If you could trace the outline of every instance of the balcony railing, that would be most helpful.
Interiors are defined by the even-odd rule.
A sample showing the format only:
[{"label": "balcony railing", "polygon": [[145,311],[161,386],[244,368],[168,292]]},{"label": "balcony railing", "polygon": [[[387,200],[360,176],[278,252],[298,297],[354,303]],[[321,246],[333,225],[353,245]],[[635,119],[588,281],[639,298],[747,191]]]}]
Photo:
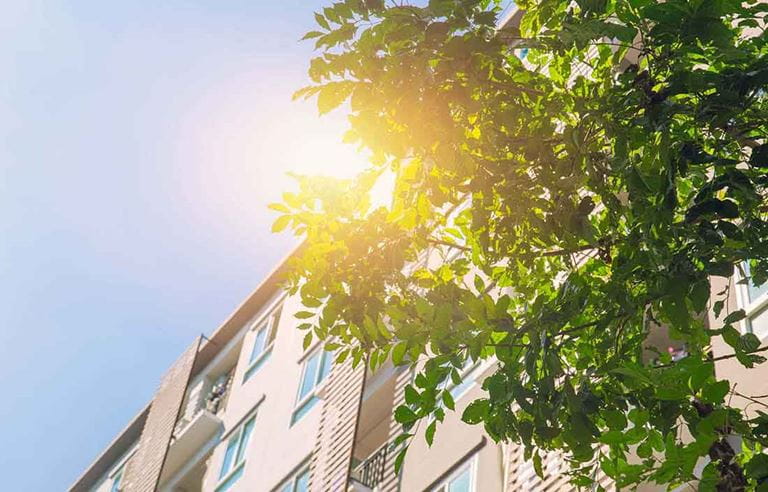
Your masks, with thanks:
[{"label": "balcony railing", "polygon": [[225,409],[233,379],[233,370],[221,376],[210,388],[205,391],[206,385],[204,380],[199,383],[199,385],[189,390],[189,398],[176,425],[174,432],[174,438],[180,435],[192,421],[196,420],[197,416],[206,411],[213,415],[217,415]]},{"label": "balcony railing", "polygon": [[356,467],[353,473],[353,478],[360,483],[370,489],[375,489],[377,485],[383,481],[387,467],[387,462],[390,445],[390,443],[386,443]]}]

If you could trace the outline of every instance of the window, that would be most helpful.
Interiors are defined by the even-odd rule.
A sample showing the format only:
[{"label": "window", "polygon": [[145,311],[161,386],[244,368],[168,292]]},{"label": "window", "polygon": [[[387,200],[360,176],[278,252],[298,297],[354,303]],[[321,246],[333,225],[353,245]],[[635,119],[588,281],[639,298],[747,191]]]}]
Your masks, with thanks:
[{"label": "window", "polygon": [[321,347],[308,357],[304,362],[297,399],[296,409],[294,410],[291,421],[292,424],[301,419],[316,403],[318,399],[316,394],[316,390],[322,381],[326,378],[330,371],[332,364],[332,353],[325,351]]},{"label": "window", "polygon": [[109,492],[122,492],[121,484],[125,469],[125,465],[122,465],[114,475],[112,479],[112,484]]},{"label": "window", "polygon": [[465,361],[461,369],[458,370],[462,381],[452,387],[449,387],[449,391],[454,400],[457,400],[466,394],[476,381],[477,373],[476,369],[479,367],[479,363],[474,361],[468,357]]},{"label": "window", "polygon": [[737,296],[740,306],[745,312],[747,316],[743,325],[744,330],[755,334],[758,338],[762,339],[768,337],[768,282],[755,287],[752,281],[748,262],[744,262],[740,273],[737,280]]},{"label": "window", "polygon": [[309,467],[306,466],[279,486],[276,490],[276,492],[309,492]]},{"label": "window", "polygon": [[216,492],[221,492],[226,490],[232,486],[243,474],[245,462],[245,452],[255,424],[255,416],[247,419],[243,425],[229,438],[223,459],[219,475],[219,485],[215,488]]},{"label": "window", "polygon": [[282,306],[280,306],[271,313],[263,320],[254,326],[255,336],[249,359],[248,367],[245,372],[243,382],[247,381],[261,366],[268,358],[271,353],[272,348],[277,332],[277,328]]},{"label": "window", "polygon": [[436,486],[430,489],[430,492],[474,492],[477,490],[475,481],[477,456],[476,454],[468,459],[445,479]]}]

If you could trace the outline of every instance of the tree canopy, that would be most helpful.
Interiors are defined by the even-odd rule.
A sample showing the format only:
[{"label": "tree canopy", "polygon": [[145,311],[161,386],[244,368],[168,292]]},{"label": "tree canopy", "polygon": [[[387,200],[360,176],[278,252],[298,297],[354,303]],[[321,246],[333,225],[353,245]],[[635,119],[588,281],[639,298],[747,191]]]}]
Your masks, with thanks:
[{"label": "tree canopy", "polygon": [[[513,22],[499,29],[500,4],[489,0],[434,0],[424,1],[342,0],[314,14],[318,29],[307,34],[318,50],[308,69],[313,84],[297,92],[298,97],[316,97],[321,114],[345,104],[350,113],[347,140],[371,152],[371,166],[352,181],[300,177],[296,190],[271,207],[280,212],[274,231],[290,227],[307,241],[294,263],[289,285],[301,294],[306,344],[319,337],[338,358],[377,367],[390,358],[396,364],[418,364],[418,373],[396,413],[406,442],[422,420],[428,442],[454,402],[449,391],[467,360],[497,359],[496,371],[483,382],[487,397],[471,402],[461,416],[468,424],[481,424],[493,439],[523,444],[539,472],[542,453],[559,450],[569,459],[573,484],[591,485],[597,472],[605,473],[623,487],[645,482],[675,485],[700,480],[699,490],[754,490],[768,475],[768,415],[730,405],[735,388],[715,375],[710,345],[720,336],[747,369],[765,362],[759,338],[738,328],[745,312],[725,309],[732,289],[712,291],[712,278],[739,274],[757,286],[768,279],[768,210],[763,200],[768,184],[768,99],[768,47],[762,21],[767,3],[737,0],[521,0]],[[646,342],[650,333],[661,325],[689,354],[680,360]],[[387,206],[372,205],[368,192],[381,175],[394,175],[393,199]],[[743,436],[743,447],[735,450],[724,441],[731,434]],[[693,469],[704,455],[712,459],[697,478]],[[706,321],[710,309],[718,319],[716,327]]]}]

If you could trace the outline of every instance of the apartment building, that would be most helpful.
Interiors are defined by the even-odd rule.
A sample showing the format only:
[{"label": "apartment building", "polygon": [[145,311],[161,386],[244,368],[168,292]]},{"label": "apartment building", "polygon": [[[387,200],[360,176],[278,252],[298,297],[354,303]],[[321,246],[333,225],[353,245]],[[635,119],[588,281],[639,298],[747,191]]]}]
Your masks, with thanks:
[{"label": "apartment building", "polygon": [[[520,473],[509,474],[510,463],[519,465],[520,456],[492,442],[479,428],[460,423],[458,412],[449,414],[431,449],[420,435],[414,441],[400,474],[394,474],[394,452],[388,444],[401,432],[392,411],[403,399],[403,388],[412,378],[411,370],[386,365],[373,373],[347,363],[334,365],[331,355],[319,343],[303,350],[303,333],[296,329],[297,320],[291,315],[300,309],[300,299],[287,295],[280,287],[286,267],[283,262],[209,338],[195,340],[163,377],[150,404],[139,413],[71,487],[70,492],[163,491],[175,492],[432,490],[437,491],[501,491],[508,479],[523,486],[524,481],[538,479],[531,467],[514,466]],[[482,391],[478,384],[493,365],[482,364],[465,367],[463,382],[452,389],[459,410]]]},{"label": "apartment building", "polygon": [[[414,375],[409,368],[386,365],[373,372],[362,367],[353,368],[349,361],[335,365],[332,356],[317,342],[305,350],[293,313],[301,310],[300,300],[280,288],[288,266],[283,261],[211,336],[196,338],[161,379],[153,399],[104,450],[70,488],[69,492],[302,492],[425,491],[436,492],[569,491],[564,461],[554,454],[544,460],[544,478],[538,477],[518,446],[494,443],[479,426],[468,426],[459,419],[465,405],[482,395],[481,381],[494,370],[494,362],[470,364],[462,372],[462,382],[451,389],[457,411],[447,413],[430,448],[424,438],[425,425],[418,427],[400,473],[395,473],[393,440],[402,432],[392,413],[404,399],[404,388]],[[741,278],[725,279],[714,278],[712,284],[713,295],[728,285],[735,294],[728,298],[727,310],[745,309],[747,316],[741,327],[744,332],[755,332],[761,339],[768,335],[768,285],[755,288]],[[735,381],[744,395],[768,395],[768,380],[762,367],[748,373],[734,358],[716,362],[717,376]],[[668,339],[661,328],[650,336],[649,344],[675,351],[675,357],[685,357],[684,347]],[[501,28],[517,25],[521,13],[511,4],[503,13]],[[714,341],[713,354],[717,356],[732,352],[719,338]],[[595,478],[607,490],[614,489],[606,477]],[[711,328],[720,327],[711,312],[706,319]],[[638,490],[650,492],[665,488],[648,484]]]},{"label": "apartment building", "polygon": [[[417,429],[400,473],[395,474],[393,441],[401,430],[392,413],[404,398],[404,388],[414,375],[409,368],[385,365],[374,372],[347,362],[336,364],[318,341],[305,350],[294,312],[301,310],[301,300],[280,288],[288,266],[283,261],[209,338],[198,337],[163,376],[152,400],[125,428],[70,488],[70,492],[230,492],[423,491],[446,492],[558,491],[575,490],[567,484],[564,461],[553,455],[544,461],[544,479],[538,477],[518,446],[495,444],[479,426],[468,426],[459,419],[465,405],[482,395],[481,381],[495,369],[493,361],[468,365],[462,372],[463,381],[451,389],[457,408],[440,424],[433,446],[428,447],[423,435],[425,425]],[[736,294],[730,300],[730,309],[745,308],[748,314],[742,328],[763,335],[768,329],[768,286],[755,288],[737,279],[713,281],[713,292],[719,292],[728,281]],[[716,371],[737,383],[745,394],[768,394],[768,379],[755,377],[732,360],[719,361]],[[651,341],[660,346],[669,343],[661,329]],[[714,347],[715,355],[730,353],[726,346],[718,343]],[[610,481],[604,477],[596,481],[611,491]],[[643,491],[662,490],[659,486],[647,485]]]}]

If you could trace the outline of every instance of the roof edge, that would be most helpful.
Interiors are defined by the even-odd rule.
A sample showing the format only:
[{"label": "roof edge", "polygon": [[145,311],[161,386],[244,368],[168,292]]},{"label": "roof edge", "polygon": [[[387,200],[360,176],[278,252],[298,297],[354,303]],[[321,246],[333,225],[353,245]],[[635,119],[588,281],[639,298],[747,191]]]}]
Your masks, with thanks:
[{"label": "roof edge", "polygon": [[[284,280],[288,271],[289,261],[299,253],[305,246],[305,241],[301,241],[286,255],[276,265],[261,282],[209,337],[204,337],[205,342],[198,351],[193,369],[192,376],[200,373],[207,365],[241,329],[243,324],[252,318],[277,289],[281,288],[280,282]],[[75,481],[67,491],[71,492],[86,492],[129,447],[140,435],[151,405],[151,400],[108,445]]]}]

